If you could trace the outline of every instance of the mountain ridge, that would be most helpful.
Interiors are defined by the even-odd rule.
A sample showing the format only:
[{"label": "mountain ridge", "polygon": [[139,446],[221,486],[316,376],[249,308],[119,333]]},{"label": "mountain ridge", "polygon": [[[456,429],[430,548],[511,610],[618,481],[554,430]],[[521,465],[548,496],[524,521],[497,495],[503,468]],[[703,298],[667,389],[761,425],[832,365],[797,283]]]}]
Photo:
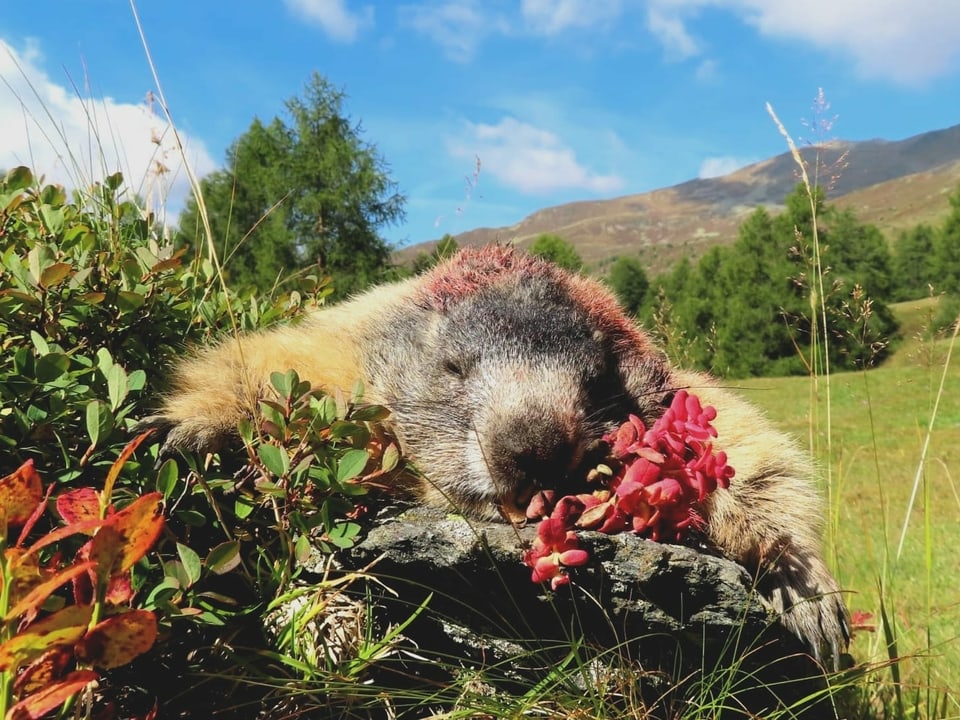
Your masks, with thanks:
[{"label": "mountain ridge", "polygon": [[[696,178],[668,187],[606,199],[580,200],[537,210],[511,226],[472,229],[454,236],[458,246],[474,246],[496,241],[528,246],[541,233],[557,234],[573,244],[588,266],[599,267],[618,255],[637,256],[656,274],[684,254],[696,257],[713,245],[734,242],[741,220],[761,205],[777,213],[785,197],[800,181],[799,169],[789,150],[715,178]],[[948,195],[960,184],[960,124],[898,140],[837,141],[799,149],[811,175],[818,170],[820,184],[826,188],[828,203],[853,210],[861,221],[876,224],[891,240],[896,232],[922,222],[934,222],[948,210]],[[436,240],[411,246],[398,253],[403,260],[434,248]]]}]

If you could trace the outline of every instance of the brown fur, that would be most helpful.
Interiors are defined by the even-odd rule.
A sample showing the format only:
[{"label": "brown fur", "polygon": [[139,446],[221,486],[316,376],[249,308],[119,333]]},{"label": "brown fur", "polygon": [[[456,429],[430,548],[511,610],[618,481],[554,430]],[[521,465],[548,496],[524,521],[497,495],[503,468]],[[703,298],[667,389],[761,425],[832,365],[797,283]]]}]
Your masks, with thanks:
[{"label": "brown fur", "polygon": [[316,386],[350,388],[357,378],[367,385],[366,399],[390,407],[392,428],[426,479],[421,496],[431,504],[452,504],[476,516],[496,518],[499,505],[578,472],[590,441],[619,424],[631,411],[649,422],[659,416],[677,389],[686,388],[717,409],[718,442],[737,472],[728,489],[712,494],[703,507],[710,542],[757,575],[759,591],[817,657],[834,664],[847,646],[846,612],[836,583],[821,557],[820,538],[823,510],[808,459],[791,440],[774,429],[757,410],[706,376],[673,369],[600,284],[499,246],[463,252],[421,277],[377,288],[346,303],[317,312],[299,324],[226,341],[183,362],[175,371],[172,393],[157,416],[144,422],[168,430],[164,451],[213,449],[235,433],[238,422],[254,408],[272,371],[292,368]]}]

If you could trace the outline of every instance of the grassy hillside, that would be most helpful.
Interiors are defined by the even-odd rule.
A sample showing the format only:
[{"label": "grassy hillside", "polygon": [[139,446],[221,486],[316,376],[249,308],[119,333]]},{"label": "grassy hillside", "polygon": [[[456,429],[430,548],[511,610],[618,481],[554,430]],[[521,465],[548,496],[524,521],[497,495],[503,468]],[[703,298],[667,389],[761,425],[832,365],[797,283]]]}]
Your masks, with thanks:
[{"label": "grassy hillside", "polygon": [[[820,380],[815,390],[807,378],[759,379],[739,383],[744,395],[765,409],[780,426],[812,446],[819,461],[830,502],[828,551],[843,586],[850,590],[849,608],[880,615],[880,599],[895,620],[899,655],[915,656],[901,664],[907,684],[955,691],[946,717],[960,716],[960,586],[960,556],[954,550],[960,540],[960,446],[960,366],[955,362],[948,367],[924,467],[918,469],[948,350],[948,340],[923,340],[921,331],[934,303],[927,300],[894,306],[905,328],[905,340],[889,364],[867,372],[839,374]],[[887,652],[882,633],[861,633],[853,645],[857,659],[886,660]],[[908,515],[915,478],[919,478],[915,501]],[[904,525],[907,529],[901,553],[897,551]]]}]

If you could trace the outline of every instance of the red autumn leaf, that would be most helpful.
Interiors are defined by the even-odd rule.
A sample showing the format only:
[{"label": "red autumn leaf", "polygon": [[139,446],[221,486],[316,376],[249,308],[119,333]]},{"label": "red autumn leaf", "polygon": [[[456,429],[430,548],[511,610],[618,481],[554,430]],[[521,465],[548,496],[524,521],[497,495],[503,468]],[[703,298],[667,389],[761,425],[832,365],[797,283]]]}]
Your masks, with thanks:
[{"label": "red autumn leaf", "polygon": [[98,679],[99,675],[95,671],[81,670],[69,673],[63,680],[49,685],[16,704],[9,710],[5,720],[38,720],[50,711],[60,706],[67,700],[84,689],[87,684]]},{"label": "red autumn leaf", "polygon": [[39,690],[62,678],[67,668],[72,665],[74,658],[72,648],[58,647],[48,650],[26,667],[15,679],[13,689],[16,697],[23,697]]},{"label": "red autumn leaf", "polygon": [[157,636],[157,622],[152,612],[144,610],[132,610],[123,614],[107,618],[91,630],[76,644],[75,649],[78,659],[104,669],[114,668],[128,663],[151,648]]},{"label": "red autumn leaf", "polygon": [[56,500],[55,505],[57,512],[68,526],[82,521],[100,519],[100,501],[98,493],[91,487],[82,487],[67,492],[59,496]]},{"label": "red autumn leaf", "polygon": [[26,627],[0,646],[0,671],[14,670],[31,661],[53,647],[74,644],[86,633],[93,611],[92,606],[82,606],[70,605]]},{"label": "red autumn leaf", "polygon": [[104,602],[110,605],[118,606],[128,604],[132,599],[134,595],[130,573],[115,575],[109,579],[106,591],[104,597]]},{"label": "red autumn leaf", "polygon": [[74,524],[59,528],[46,534],[33,543],[28,550],[28,554],[33,554],[45,547],[60,541],[65,538],[78,533],[85,533],[98,527],[103,524],[103,521],[97,519],[78,522]]},{"label": "red autumn leaf", "polygon": [[110,527],[122,537],[122,551],[117,562],[113,564],[112,574],[117,574],[128,570],[149,551],[161,533],[164,523],[162,493],[154,492],[141,497],[106,520],[105,527]]},{"label": "red autumn leaf", "polygon": [[43,497],[42,480],[34,468],[33,459],[22,464],[17,470],[0,480],[0,507],[4,510],[8,525],[20,526],[26,523]]}]

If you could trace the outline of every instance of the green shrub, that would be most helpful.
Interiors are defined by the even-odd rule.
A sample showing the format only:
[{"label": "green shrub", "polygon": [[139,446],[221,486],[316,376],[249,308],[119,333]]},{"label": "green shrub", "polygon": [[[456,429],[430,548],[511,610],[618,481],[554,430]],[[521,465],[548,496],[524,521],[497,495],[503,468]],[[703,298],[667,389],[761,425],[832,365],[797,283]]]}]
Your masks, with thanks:
[{"label": "green shrub", "polygon": [[186,347],[230,328],[251,329],[296,313],[304,303],[321,297],[328,291],[325,284],[308,277],[310,295],[297,291],[284,303],[252,298],[244,301],[218,290],[213,263],[200,257],[187,266],[165,236],[165,231],[125,190],[119,173],[69,199],[61,186],[39,186],[27,168],[15,168],[0,181],[0,401],[4,407],[0,416],[0,472],[8,472],[33,457],[39,467],[56,468],[58,481],[74,480],[90,466],[108,464],[124,442],[127,423],[155,399],[156,379]]},{"label": "green shrub", "polygon": [[[294,319],[305,307],[319,305],[331,291],[329,280],[301,276],[297,289],[284,297],[236,297],[221,287],[213,262],[199,256],[188,263],[167,238],[164,229],[124,189],[120,174],[70,197],[60,186],[41,186],[26,168],[16,168],[0,179],[0,477],[29,462],[41,472],[56,497],[107,478],[111,496],[124,505],[158,490],[168,519],[161,542],[133,570],[137,606],[156,613],[161,631],[156,646],[129,667],[113,669],[102,676],[103,692],[135,684],[138,692],[120,692],[134,705],[177,695],[214,669],[242,668],[229,687],[264,673],[284,677],[267,655],[262,616],[268,607],[291,589],[309,549],[318,548],[321,554],[353,544],[360,528],[355,519],[368,484],[398,465],[397,447],[375,429],[384,409],[359,405],[359,398],[327,397],[291,372],[274,376],[275,397],[264,398],[260,415],[245,426],[246,462],[239,475],[215,458],[188,457],[156,466],[158,439],[142,444],[139,461],[126,447],[134,421],[151,413],[165,370],[192,345],[207,342],[226,332],[248,331],[284,319]],[[223,653],[224,642],[240,638],[251,641],[251,652]],[[76,547],[58,541],[48,549],[72,557]],[[302,663],[281,663],[295,679],[303,676]],[[161,662],[176,671],[158,674],[146,669]],[[225,699],[230,692],[221,685],[216,697]],[[244,458],[242,450],[226,459]]]}]

